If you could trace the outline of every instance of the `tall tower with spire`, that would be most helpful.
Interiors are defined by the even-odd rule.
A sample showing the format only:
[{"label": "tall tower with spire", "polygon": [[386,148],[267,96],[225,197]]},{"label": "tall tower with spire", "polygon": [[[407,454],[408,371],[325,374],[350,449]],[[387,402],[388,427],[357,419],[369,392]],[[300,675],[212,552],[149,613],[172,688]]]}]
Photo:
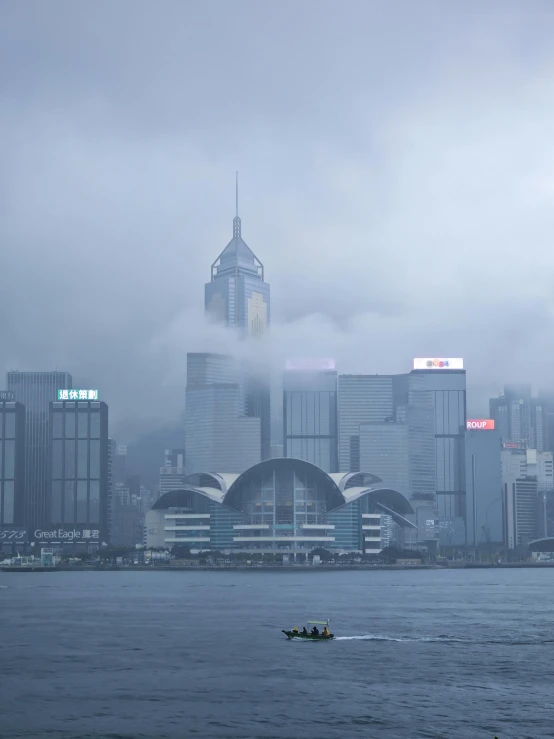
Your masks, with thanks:
[{"label": "tall tower with spire", "polygon": [[241,221],[238,208],[238,171],[236,177],[236,214],[233,220],[233,237],[211,266],[211,281],[205,285],[205,310],[215,320],[238,329],[243,336],[261,336],[269,325],[270,315],[270,285],[264,281],[264,266],[244,241],[241,232]]}]

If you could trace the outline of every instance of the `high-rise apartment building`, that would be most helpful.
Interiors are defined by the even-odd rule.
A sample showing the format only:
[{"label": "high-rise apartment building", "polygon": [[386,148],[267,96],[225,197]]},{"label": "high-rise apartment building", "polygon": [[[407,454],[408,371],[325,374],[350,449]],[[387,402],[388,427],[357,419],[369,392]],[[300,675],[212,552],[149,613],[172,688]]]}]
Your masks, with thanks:
[{"label": "high-rise apartment building", "polygon": [[503,441],[520,443],[538,451],[544,451],[549,448],[548,431],[549,416],[548,411],[548,404],[546,398],[532,398],[531,385],[506,385],[502,396],[490,399],[490,414]]},{"label": "high-rise apartment building", "polygon": [[186,438],[186,468],[188,473],[214,471],[240,473],[261,460],[261,423],[259,418],[245,416],[246,404],[243,387],[237,380],[236,364],[233,358],[223,355],[195,353],[188,353],[187,358],[187,378],[185,428]]},{"label": "high-rise apartment building", "polygon": [[340,375],[338,379],[339,470],[351,472],[365,470],[360,461],[360,424],[376,424],[383,423],[394,416],[393,390],[393,376],[381,375]]},{"label": "high-rise apartment building", "polygon": [[338,377],[332,360],[290,360],[287,365],[283,378],[283,448],[285,457],[301,459],[312,463],[327,472],[338,472],[338,414],[337,401]]},{"label": "high-rise apartment building", "polygon": [[[6,400],[0,399],[0,528],[23,527],[24,523],[25,444],[25,409],[23,405],[12,400]],[[12,394],[2,392],[1,397],[13,397]]]},{"label": "high-rise apartment building", "polygon": [[7,373],[7,389],[15,394],[15,400],[25,405],[25,493],[24,514],[25,524],[29,531],[45,526],[50,522],[50,513],[48,501],[49,479],[49,404],[57,399],[59,389],[71,388],[72,384],[71,374],[63,372],[24,372],[12,371]]},{"label": "high-rise apartment building", "polygon": [[[51,543],[69,542],[73,544],[98,545],[107,541],[108,517],[108,462],[109,458],[108,421],[108,407],[105,403],[96,401],[56,401],[50,404],[49,517],[49,526],[57,535]],[[65,532],[73,532],[72,537],[65,539]]]}]

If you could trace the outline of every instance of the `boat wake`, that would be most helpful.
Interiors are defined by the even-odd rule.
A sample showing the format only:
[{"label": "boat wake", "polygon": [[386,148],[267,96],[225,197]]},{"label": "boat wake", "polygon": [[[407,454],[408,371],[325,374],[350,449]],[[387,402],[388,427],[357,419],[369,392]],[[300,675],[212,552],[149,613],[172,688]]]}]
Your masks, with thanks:
[{"label": "boat wake", "polygon": [[543,636],[530,637],[522,639],[510,636],[500,637],[489,639],[476,639],[460,638],[448,635],[441,635],[433,637],[427,637],[423,636],[419,637],[395,637],[383,635],[369,634],[364,635],[344,636],[335,637],[333,641],[367,641],[386,642],[409,643],[433,643],[466,644],[497,645],[502,644],[510,646],[532,646],[554,644],[554,639]]},{"label": "boat wake", "polygon": [[334,641],[373,641],[396,642],[437,642],[444,643],[465,642],[466,640],[445,635],[444,636],[430,637],[394,637],[382,635],[366,634],[365,635],[343,636],[335,637]]}]

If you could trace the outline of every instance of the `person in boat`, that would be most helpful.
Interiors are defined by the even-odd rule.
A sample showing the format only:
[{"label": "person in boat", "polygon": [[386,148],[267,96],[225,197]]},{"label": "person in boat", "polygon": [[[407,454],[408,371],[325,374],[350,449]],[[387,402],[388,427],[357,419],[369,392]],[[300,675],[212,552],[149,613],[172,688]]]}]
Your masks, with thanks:
[{"label": "person in boat", "polygon": [[329,636],[329,632],[327,627],[326,625],[323,631],[323,636]]},{"label": "person in boat", "polygon": [[296,634],[300,633],[299,632],[299,630],[297,626],[295,626],[292,628],[292,632]]},{"label": "person in boat", "polygon": [[311,632],[311,635],[315,636],[319,635],[319,629],[318,631],[317,626],[314,626]]},{"label": "person in boat", "polygon": [[304,626],[302,632],[303,635],[308,635],[308,634],[306,626]]}]

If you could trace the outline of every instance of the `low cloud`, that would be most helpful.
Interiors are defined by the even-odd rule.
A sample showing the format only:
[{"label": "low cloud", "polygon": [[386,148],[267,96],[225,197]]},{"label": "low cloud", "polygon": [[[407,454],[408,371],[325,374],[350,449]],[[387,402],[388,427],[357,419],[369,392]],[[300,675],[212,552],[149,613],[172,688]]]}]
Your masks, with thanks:
[{"label": "low cloud", "polygon": [[[0,67],[10,71],[0,94],[0,237],[2,261],[0,368],[27,370],[65,369],[78,383],[98,387],[109,404],[113,427],[129,434],[177,418],[183,410],[187,351],[259,352],[278,374],[287,355],[334,356],[340,372],[408,372],[413,356],[464,356],[468,373],[469,413],[481,415],[506,381],[527,381],[550,389],[553,372],[554,196],[554,104],[551,93],[554,58],[550,43],[554,22],[550,3],[535,2],[531,13],[519,3],[495,2],[462,10],[435,3],[397,3],[395,8],[354,1],[338,14],[335,3],[299,2],[272,7],[247,1],[218,6],[218,15],[207,14],[204,3],[164,3],[163,13],[148,4],[121,2],[93,6],[65,2],[13,4],[0,25]],[[237,167],[241,173],[240,207],[244,238],[264,264],[272,292],[272,329],[254,348],[203,318],[203,288],[210,266],[229,239],[234,206],[233,177]]]}]

